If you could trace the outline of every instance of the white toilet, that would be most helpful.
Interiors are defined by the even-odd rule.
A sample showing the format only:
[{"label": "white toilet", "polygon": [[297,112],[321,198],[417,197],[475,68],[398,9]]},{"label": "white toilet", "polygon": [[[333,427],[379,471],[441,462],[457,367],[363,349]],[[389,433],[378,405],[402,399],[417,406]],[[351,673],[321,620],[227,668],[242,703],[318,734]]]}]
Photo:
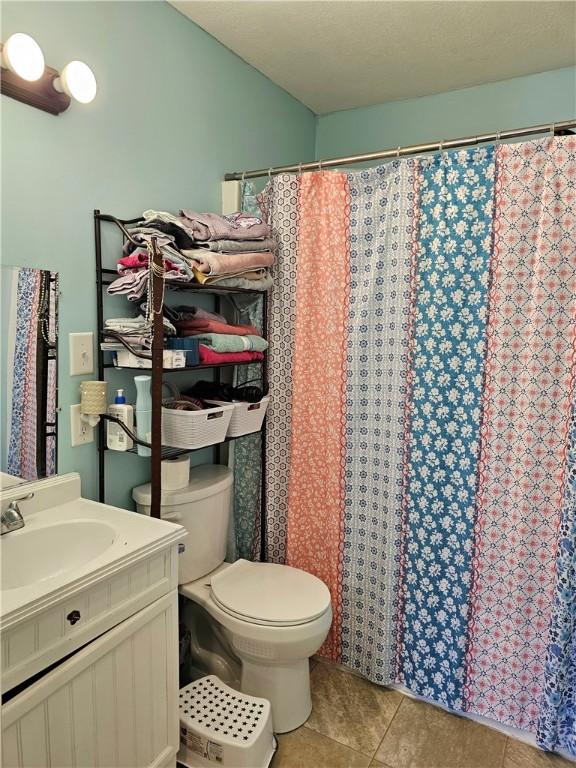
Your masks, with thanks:
[{"label": "white toilet", "polygon": [[[167,491],[162,493],[162,517],[183,525],[189,533],[179,558],[179,592],[191,601],[185,605],[181,618],[190,631],[192,656],[195,664],[248,694],[265,698],[271,701],[274,731],[282,733],[298,728],[309,716],[312,709],[309,678],[309,658],[319,649],[327,635],[332,619],[330,594],[323,582],[311,574],[288,566],[239,560],[232,564],[224,563],[232,499],[233,474],[229,468],[217,465],[205,465],[191,469],[189,487],[176,491]],[[140,512],[149,513],[150,488],[148,484],[134,489],[133,496]]]}]

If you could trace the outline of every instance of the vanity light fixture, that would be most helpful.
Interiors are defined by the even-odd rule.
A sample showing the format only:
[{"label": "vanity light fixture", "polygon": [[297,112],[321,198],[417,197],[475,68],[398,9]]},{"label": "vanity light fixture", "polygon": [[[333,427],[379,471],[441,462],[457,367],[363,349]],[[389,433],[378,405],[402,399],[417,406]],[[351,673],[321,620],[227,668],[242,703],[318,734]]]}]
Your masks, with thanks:
[{"label": "vanity light fixture", "polygon": [[82,61],[74,60],[67,64],[62,71],[60,77],[54,80],[54,89],[65,93],[79,102],[86,104],[91,102],[95,97],[97,90],[97,85],[95,77],[91,69]]},{"label": "vanity light fixture", "polygon": [[97,90],[96,79],[91,69],[83,62],[76,60],[69,62],[60,73],[55,69],[46,66],[41,48],[31,36],[23,33],[12,34],[2,47],[1,93],[15,99],[55,115],[59,114],[69,108],[71,97],[83,104],[87,104],[94,100]]},{"label": "vanity light fixture", "polygon": [[41,49],[37,42],[29,35],[22,33],[16,33],[10,36],[3,47],[2,54],[2,60],[3,66],[8,68],[11,72],[23,79],[31,82],[39,80],[44,73],[45,67],[44,57]]}]

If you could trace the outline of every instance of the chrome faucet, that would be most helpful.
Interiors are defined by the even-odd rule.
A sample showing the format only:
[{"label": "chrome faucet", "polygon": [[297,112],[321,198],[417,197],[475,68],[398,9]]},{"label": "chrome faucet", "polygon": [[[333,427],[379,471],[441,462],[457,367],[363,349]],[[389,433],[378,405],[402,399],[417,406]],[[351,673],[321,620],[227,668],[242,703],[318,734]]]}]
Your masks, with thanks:
[{"label": "chrome faucet", "polygon": [[27,495],[11,501],[7,507],[2,513],[0,517],[1,525],[0,535],[2,535],[20,529],[25,526],[25,522],[18,506],[18,502],[30,499],[34,497],[34,492],[27,494]]}]

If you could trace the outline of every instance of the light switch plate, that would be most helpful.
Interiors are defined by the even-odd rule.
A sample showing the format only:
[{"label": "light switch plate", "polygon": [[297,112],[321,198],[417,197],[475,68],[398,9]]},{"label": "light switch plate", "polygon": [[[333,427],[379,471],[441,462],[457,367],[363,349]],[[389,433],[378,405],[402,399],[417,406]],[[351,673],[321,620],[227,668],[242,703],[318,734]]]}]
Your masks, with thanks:
[{"label": "light switch plate", "polygon": [[94,357],[93,352],[94,334],[90,332],[82,333],[69,333],[69,340],[70,375],[84,375],[93,373],[94,369]]},{"label": "light switch plate", "polygon": [[81,408],[80,404],[70,406],[71,445],[73,448],[94,441],[94,428],[81,420]]}]

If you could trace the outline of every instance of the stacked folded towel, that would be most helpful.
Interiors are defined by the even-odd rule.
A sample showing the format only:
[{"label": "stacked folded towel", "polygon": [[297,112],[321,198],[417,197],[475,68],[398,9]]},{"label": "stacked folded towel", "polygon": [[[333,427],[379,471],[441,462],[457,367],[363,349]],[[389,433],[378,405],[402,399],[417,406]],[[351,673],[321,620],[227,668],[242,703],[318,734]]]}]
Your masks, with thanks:
[{"label": "stacked folded towel", "polygon": [[199,342],[199,354],[200,362],[208,364],[249,362],[263,359],[263,352],[268,348],[268,343],[254,326],[248,325],[237,325],[229,323],[221,316],[195,307],[179,307],[171,311],[171,317],[180,337],[193,337]]},{"label": "stacked folded towel", "polygon": [[139,301],[147,293],[151,242],[154,237],[162,257],[166,281],[195,282],[207,285],[265,291],[271,287],[272,281],[269,269],[274,263],[274,245],[268,225],[259,217],[240,212],[225,216],[212,213],[199,213],[186,209],[177,216],[164,211],[146,210],[142,224],[129,230],[130,238],[126,242],[116,268],[120,276],[107,288],[110,294],[126,294],[131,301]]}]

